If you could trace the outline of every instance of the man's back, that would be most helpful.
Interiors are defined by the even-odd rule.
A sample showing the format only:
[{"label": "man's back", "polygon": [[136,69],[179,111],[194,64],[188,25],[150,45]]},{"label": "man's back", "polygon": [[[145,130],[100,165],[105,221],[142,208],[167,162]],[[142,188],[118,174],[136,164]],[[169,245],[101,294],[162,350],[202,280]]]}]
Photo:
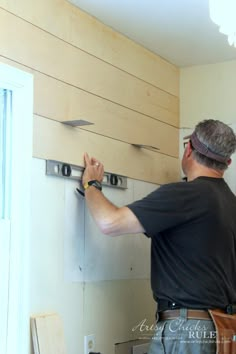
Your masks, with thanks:
[{"label": "man's back", "polygon": [[236,198],[222,178],[199,177],[191,182],[165,185],[147,197],[129,207],[142,222],[148,234],[152,239],[152,270],[151,277],[153,293],[156,299],[168,300],[189,308],[210,308],[214,307],[223,308],[230,303],[236,302]]},{"label": "man's back", "polygon": [[[157,314],[157,326],[148,353],[152,354],[163,353],[173,354],[180,353],[216,353],[215,326],[207,310],[213,308],[225,308],[228,304],[232,304],[236,307],[236,224],[236,200],[223,179],[224,172],[231,163],[231,156],[236,150],[236,137],[231,127],[219,121],[210,119],[198,123],[192,134],[184,138],[189,139],[186,144],[181,163],[182,169],[187,179],[187,183],[175,183],[160,187],[157,191],[142,200],[121,208],[117,207],[104,197],[95,184],[88,189],[89,182],[102,181],[103,175],[103,167],[98,160],[85,155],[85,163],[86,167],[83,176],[83,183],[86,188],[85,197],[93,217],[103,232],[110,235],[117,235],[143,232],[152,239],[152,263],[151,278],[154,297],[158,301]],[[177,324],[182,324],[175,331],[171,326],[172,320]],[[226,332],[231,327],[225,323],[223,328]],[[189,332],[188,328],[196,328],[195,333]],[[150,163],[155,163],[155,158],[150,158]],[[221,314],[225,311],[219,310],[215,313]],[[229,314],[227,320],[232,320]],[[223,340],[223,346],[228,342]]]}]

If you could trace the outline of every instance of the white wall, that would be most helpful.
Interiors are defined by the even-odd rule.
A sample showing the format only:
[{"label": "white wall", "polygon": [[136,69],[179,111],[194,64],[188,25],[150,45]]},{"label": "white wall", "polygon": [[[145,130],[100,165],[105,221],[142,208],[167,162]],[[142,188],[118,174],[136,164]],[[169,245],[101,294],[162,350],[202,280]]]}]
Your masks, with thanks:
[{"label": "white wall", "polygon": [[[220,120],[231,126],[236,133],[236,101],[235,97],[236,87],[236,61],[230,61],[221,63],[182,68],[180,72],[180,157],[183,151],[182,144],[183,135],[190,134],[196,124],[201,120],[210,118]],[[234,193],[236,194],[236,157],[234,153],[232,157],[233,162],[225,174],[225,178]]]},{"label": "white wall", "polygon": [[216,64],[206,65],[192,67],[182,68],[180,72],[180,127],[193,127],[198,122],[203,119],[211,118],[221,120],[227,123],[236,123],[236,106],[235,102],[236,80],[236,61],[230,61]]}]

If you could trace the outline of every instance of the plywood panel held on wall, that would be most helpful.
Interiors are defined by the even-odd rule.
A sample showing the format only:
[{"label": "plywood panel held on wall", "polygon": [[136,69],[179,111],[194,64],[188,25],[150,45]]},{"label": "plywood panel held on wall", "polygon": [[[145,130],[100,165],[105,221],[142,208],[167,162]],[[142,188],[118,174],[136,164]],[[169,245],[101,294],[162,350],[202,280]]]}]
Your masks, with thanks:
[{"label": "plywood panel held on wall", "polygon": [[83,166],[83,153],[86,151],[93,156],[95,156],[102,161],[106,161],[105,168],[107,172],[111,172],[137,179],[144,180],[159,184],[179,180],[179,160],[175,158],[143,149],[138,149],[126,143],[124,143],[79,129],[65,126],[60,123],[40,117],[34,116],[34,148],[33,146],[34,155],[41,158],[61,161],[70,163],[76,165]]},{"label": "plywood panel held on wall", "polygon": [[102,59],[123,70],[175,96],[179,96],[179,69],[175,66],[154,54],[103,24],[87,14],[75,7],[65,0],[43,0],[36,2],[25,0],[17,1],[19,0],[0,0],[0,6],[34,24],[52,34],[97,57]]}]

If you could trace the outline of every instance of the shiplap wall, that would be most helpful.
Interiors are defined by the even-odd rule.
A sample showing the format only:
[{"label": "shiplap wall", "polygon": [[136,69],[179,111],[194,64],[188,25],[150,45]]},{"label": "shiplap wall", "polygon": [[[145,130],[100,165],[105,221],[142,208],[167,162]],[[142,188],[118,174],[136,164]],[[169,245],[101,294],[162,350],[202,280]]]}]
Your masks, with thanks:
[{"label": "shiplap wall", "polygon": [[[42,0],[37,2],[28,0],[0,0],[0,60],[34,74],[35,81],[34,110],[34,157],[54,159],[83,166],[83,152],[85,151],[103,161],[106,170],[133,178],[161,184],[179,179],[178,147],[179,107],[179,71],[176,67],[100,23],[65,0]],[[68,128],[59,122],[74,119],[85,119],[95,124],[84,128]],[[159,153],[143,149],[138,150],[131,145],[133,143],[151,145],[160,148]]]},{"label": "shiplap wall", "polygon": [[[155,305],[152,299],[149,279],[127,279],[85,283],[73,282],[64,277],[65,272],[63,259],[69,231],[64,222],[65,212],[64,192],[58,194],[58,186],[64,183],[62,179],[52,180],[45,176],[45,164],[37,158],[55,159],[79,165],[83,165],[83,151],[95,156],[104,163],[106,171],[126,175],[146,182],[136,181],[136,197],[140,198],[150,191],[147,182],[162,183],[179,180],[178,142],[179,120],[179,71],[176,67],[100,23],[65,0],[0,0],[0,61],[34,74],[34,145],[32,203],[32,234],[30,250],[30,268],[31,273],[30,292],[30,313],[56,311],[62,316],[65,327],[66,342],[69,354],[83,353],[83,336],[94,332],[98,350],[105,354],[114,354],[114,344],[138,338],[138,333],[132,332],[132,328],[145,318],[151,324],[154,319]],[[147,241],[142,235],[134,235],[133,243],[135,244],[133,257],[141,258],[148,252]],[[80,118],[96,123],[83,129],[74,129],[64,126],[59,122]],[[159,153],[136,149],[129,143],[140,143],[155,146],[160,149]],[[73,255],[70,249],[68,257]],[[94,226],[89,224],[90,230]]]}]

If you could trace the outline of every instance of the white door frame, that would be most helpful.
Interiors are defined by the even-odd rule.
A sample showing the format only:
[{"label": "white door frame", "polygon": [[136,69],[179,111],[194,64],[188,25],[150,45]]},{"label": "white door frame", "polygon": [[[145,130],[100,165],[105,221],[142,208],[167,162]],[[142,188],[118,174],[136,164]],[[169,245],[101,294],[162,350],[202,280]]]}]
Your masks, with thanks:
[{"label": "white door frame", "polygon": [[0,88],[12,90],[12,171],[11,186],[10,241],[9,278],[9,302],[6,344],[6,354],[25,354],[29,353],[29,293],[30,289],[29,284],[29,251],[30,231],[31,227],[30,220],[30,205],[31,201],[30,196],[31,181],[32,147],[33,105],[33,77],[32,75],[0,62]]}]

